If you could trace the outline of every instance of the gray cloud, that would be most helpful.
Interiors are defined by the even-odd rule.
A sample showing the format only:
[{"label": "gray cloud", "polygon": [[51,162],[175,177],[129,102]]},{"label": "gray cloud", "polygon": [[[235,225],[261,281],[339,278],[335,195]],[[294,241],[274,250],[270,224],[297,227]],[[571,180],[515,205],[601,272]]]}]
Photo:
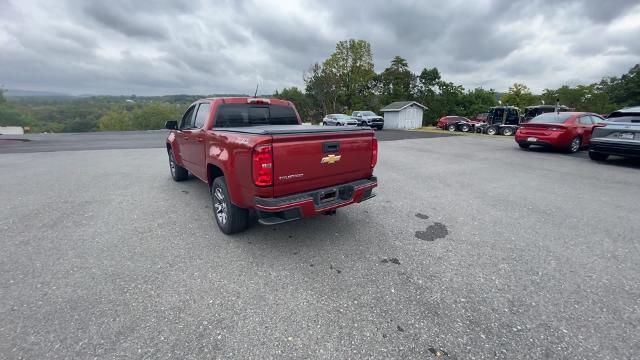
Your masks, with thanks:
[{"label": "gray cloud", "polygon": [[596,1],[592,0],[533,0],[466,2],[417,1],[405,0],[391,2],[379,0],[367,1],[331,0],[320,2],[302,1],[285,3],[247,0],[210,2],[161,0],[140,2],[113,0],[108,2],[15,0],[0,0],[0,82],[10,88],[108,94],[228,93],[249,92],[260,82],[262,91],[269,92],[288,86],[303,86],[302,74],[312,63],[322,61],[332,52],[337,41],[353,38],[364,39],[371,43],[377,71],[384,69],[396,54],[406,58],[415,73],[426,67],[438,67],[444,78],[471,88],[479,86],[505,90],[514,82],[524,82],[537,91],[567,83],[590,83],[602,77],[622,74],[640,59],[640,4],[635,0]]}]

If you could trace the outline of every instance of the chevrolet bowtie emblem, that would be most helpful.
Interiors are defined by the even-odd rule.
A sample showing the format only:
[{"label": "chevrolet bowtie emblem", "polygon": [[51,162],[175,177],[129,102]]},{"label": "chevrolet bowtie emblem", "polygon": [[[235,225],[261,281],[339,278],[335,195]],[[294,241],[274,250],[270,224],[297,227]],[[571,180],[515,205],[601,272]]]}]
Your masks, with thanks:
[{"label": "chevrolet bowtie emblem", "polygon": [[321,159],[321,164],[332,164],[340,160],[341,159],[341,155],[335,155],[331,154]]}]

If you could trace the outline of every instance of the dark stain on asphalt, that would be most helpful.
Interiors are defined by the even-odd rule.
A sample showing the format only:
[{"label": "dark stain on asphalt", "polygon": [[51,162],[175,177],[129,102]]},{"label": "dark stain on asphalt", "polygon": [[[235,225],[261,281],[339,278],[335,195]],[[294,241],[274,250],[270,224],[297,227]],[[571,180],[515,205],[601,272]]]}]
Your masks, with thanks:
[{"label": "dark stain on asphalt", "polygon": [[294,250],[293,255],[297,255],[298,253],[299,252],[295,251]]},{"label": "dark stain on asphalt", "polygon": [[188,194],[190,192],[186,190],[182,190],[182,191],[184,194]]},{"label": "dark stain on asphalt", "polygon": [[400,262],[398,258],[393,257],[391,258],[384,258],[380,261],[383,263],[392,263],[398,265],[400,265]]},{"label": "dark stain on asphalt", "polygon": [[315,265],[313,264],[309,264],[310,267],[313,267]]},{"label": "dark stain on asphalt", "polygon": [[442,358],[449,355],[448,354],[446,351],[440,349],[436,349],[432,347],[428,348],[428,350],[437,358]]},{"label": "dark stain on asphalt", "polygon": [[417,218],[425,220],[430,218],[428,217],[430,216],[420,213],[416,213],[415,215]]},{"label": "dark stain on asphalt", "polygon": [[425,231],[416,231],[415,237],[421,240],[428,241],[433,241],[437,239],[445,238],[449,233],[447,227],[441,223],[437,222],[432,225],[428,226]]},{"label": "dark stain on asphalt", "polygon": [[402,332],[406,331],[399,325],[397,325],[397,331]]},{"label": "dark stain on asphalt", "polygon": [[334,270],[338,273],[336,274],[340,274],[342,271],[336,268],[334,268],[331,264],[329,268],[332,270]]}]

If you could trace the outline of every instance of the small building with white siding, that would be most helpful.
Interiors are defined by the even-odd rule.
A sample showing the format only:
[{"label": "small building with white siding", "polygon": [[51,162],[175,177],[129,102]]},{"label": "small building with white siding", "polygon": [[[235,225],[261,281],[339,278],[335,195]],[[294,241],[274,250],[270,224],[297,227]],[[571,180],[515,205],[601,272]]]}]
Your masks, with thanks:
[{"label": "small building with white siding", "polygon": [[415,101],[402,101],[400,102],[394,102],[382,108],[381,111],[384,115],[384,128],[389,129],[413,129],[422,127],[423,111],[427,109],[427,107]]},{"label": "small building with white siding", "polygon": [[0,126],[0,135],[21,135],[25,133],[23,127],[15,126]]}]

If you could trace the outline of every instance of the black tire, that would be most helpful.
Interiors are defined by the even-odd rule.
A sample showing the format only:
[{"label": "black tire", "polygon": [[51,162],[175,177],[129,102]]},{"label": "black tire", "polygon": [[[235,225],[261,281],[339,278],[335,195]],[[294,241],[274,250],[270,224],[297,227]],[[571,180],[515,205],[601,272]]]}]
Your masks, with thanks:
[{"label": "black tire", "polygon": [[486,128],[485,133],[488,135],[493,135],[497,134],[497,128],[493,126],[490,126]]},{"label": "black tire", "polygon": [[580,136],[578,136],[573,139],[566,150],[569,153],[576,153],[580,150],[581,146],[582,145]]},{"label": "black tire", "polygon": [[513,129],[509,127],[506,127],[502,129],[501,133],[505,136],[512,136],[514,133]]},{"label": "black tire", "polygon": [[460,127],[460,131],[465,132],[469,132],[471,128],[470,127],[468,124],[462,124]]},{"label": "black tire", "polygon": [[249,222],[249,212],[247,209],[239,208],[230,202],[226,182],[224,177],[219,177],[214,180],[210,190],[211,190],[212,206],[215,221],[222,232],[226,234],[231,234],[241,232],[248,228]]},{"label": "black tire", "polygon": [[454,124],[448,124],[446,127],[447,130],[451,132],[455,131],[457,130],[457,126]]},{"label": "black tire", "polygon": [[322,124],[323,126],[327,126],[327,123],[323,121]]},{"label": "black tire", "polygon": [[376,128],[380,131],[383,130],[383,126],[380,126]]},{"label": "black tire", "polygon": [[518,144],[520,148],[524,149],[528,149],[530,148],[530,144],[526,144],[520,143]]},{"label": "black tire", "polygon": [[183,181],[188,179],[188,171],[184,168],[176,164],[172,149],[169,149],[168,151],[170,171],[173,180],[179,182],[179,181]]},{"label": "black tire", "polygon": [[609,155],[609,154],[600,153],[592,151],[589,151],[589,156],[591,160],[598,161],[604,161],[608,159]]},{"label": "black tire", "polygon": [[338,123],[337,121],[336,126],[342,126],[342,125],[339,121]]}]

